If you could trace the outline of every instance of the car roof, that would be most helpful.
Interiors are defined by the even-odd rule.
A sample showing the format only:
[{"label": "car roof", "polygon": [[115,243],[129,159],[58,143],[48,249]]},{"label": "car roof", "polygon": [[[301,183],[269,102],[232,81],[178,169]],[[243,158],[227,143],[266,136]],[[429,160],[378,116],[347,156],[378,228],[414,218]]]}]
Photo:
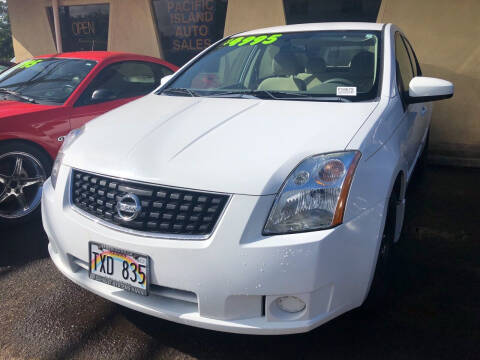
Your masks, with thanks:
[{"label": "car roof", "polygon": [[56,54],[47,54],[34,57],[37,58],[60,58],[81,59],[90,60],[100,62],[111,59],[128,59],[135,60],[135,59],[154,62],[165,64],[167,62],[158,58],[130,53],[123,52],[101,51],[79,51],[77,52],[67,52]]},{"label": "car roof", "polygon": [[378,31],[382,30],[384,23],[358,22],[325,22],[323,23],[312,23],[289,25],[272,27],[257,29],[235,34],[235,36],[245,36],[257,34],[274,33],[299,32],[319,31],[326,30],[357,30]]}]

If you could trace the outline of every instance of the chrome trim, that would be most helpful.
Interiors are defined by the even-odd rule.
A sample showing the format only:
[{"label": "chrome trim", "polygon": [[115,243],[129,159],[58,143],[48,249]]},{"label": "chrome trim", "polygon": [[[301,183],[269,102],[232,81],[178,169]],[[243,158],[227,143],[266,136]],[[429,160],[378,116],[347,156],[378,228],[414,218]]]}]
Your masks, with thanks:
[{"label": "chrome trim", "polygon": [[[152,183],[126,179],[118,177],[110,176],[105,175],[76,168],[70,167],[70,173],[68,179],[70,181],[68,195],[68,201],[72,210],[96,223],[117,231],[132,235],[136,235],[147,238],[159,238],[169,240],[192,240],[190,241],[207,240],[215,232],[230,202],[232,195],[230,194],[215,192],[211,192],[161,185]],[[163,187],[173,189],[198,192],[208,194],[214,194],[227,195],[228,197],[224,207],[217,220],[212,230],[209,234],[201,235],[188,235],[156,233],[135,230],[122,227],[112,223],[107,222],[86,212],[75,205],[72,200],[73,182],[73,172],[74,170],[111,179],[140,184]]]}]

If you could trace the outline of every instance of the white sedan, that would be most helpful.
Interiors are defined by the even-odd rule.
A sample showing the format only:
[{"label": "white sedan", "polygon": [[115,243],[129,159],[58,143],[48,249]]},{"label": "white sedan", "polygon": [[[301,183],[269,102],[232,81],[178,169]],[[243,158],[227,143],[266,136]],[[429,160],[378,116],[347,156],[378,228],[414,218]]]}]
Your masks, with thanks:
[{"label": "white sedan", "polygon": [[220,331],[253,334],[282,334],[308,331],[362,304],[376,305],[386,289],[392,246],[399,239],[404,215],[405,190],[415,165],[425,157],[431,118],[432,102],[453,96],[453,85],[447,81],[423,76],[413,48],[399,28],[391,24],[329,23],[286,26],[249,31],[218,41],[164,81],[154,93],[108,113],[73,132],[66,138],[42,195],[43,224],[48,235],[50,255],[58,269],[73,282],[113,302],[167,320]]}]

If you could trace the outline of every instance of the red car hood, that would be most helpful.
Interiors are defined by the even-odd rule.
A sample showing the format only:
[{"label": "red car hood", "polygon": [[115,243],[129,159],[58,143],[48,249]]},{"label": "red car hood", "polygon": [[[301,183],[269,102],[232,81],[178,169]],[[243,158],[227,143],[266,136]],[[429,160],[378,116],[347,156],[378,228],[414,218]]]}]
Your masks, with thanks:
[{"label": "red car hood", "polygon": [[6,100],[0,100],[0,118],[12,116],[17,115],[32,113],[46,110],[58,107],[59,106],[47,105],[35,104],[23,102],[14,101]]}]

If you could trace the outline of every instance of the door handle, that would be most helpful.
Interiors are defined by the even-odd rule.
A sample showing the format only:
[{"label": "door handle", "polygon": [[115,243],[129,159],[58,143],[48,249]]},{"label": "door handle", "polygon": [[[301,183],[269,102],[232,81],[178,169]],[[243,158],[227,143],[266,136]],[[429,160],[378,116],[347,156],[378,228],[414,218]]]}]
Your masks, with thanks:
[{"label": "door handle", "polygon": [[421,110],[421,114],[422,116],[425,115],[428,110],[426,106],[422,106]]}]

